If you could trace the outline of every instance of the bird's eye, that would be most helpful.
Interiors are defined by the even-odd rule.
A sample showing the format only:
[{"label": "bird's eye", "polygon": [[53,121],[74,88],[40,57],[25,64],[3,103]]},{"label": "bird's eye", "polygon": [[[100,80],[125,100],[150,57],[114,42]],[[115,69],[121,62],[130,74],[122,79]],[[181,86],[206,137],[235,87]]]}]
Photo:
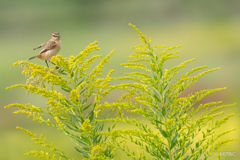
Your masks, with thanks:
[{"label": "bird's eye", "polygon": [[55,35],[51,35],[54,37],[55,37]]}]

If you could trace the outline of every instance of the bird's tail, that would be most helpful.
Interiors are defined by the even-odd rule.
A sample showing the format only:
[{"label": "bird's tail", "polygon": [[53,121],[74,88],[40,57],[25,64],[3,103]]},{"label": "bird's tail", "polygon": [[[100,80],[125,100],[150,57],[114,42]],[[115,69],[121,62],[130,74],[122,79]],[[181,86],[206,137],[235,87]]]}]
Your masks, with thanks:
[{"label": "bird's tail", "polygon": [[34,56],[30,58],[28,59],[30,60],[36,58],[38,56]]}]

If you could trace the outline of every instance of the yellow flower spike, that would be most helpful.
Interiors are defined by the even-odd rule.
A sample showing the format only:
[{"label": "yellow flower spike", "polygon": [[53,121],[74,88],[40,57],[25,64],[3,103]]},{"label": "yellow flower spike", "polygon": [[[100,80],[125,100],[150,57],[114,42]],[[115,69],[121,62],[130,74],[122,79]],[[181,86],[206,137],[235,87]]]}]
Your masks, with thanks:
[{"label": "yellow flower spike", "polygon": [[87,131],[92,131],[93,127],[93,126],[90,125],[90,121],[91,120],[87,119],[83,122],[82,129],[82,130]]},{"label": "yellow flower spike", "polygon": [[185,113],[181,118],[182,119],[184,119],[189,115]]},{"label": "yellow flower spike", "polygon": [[51,100],[48,100],[46,104],[52,106],[56,105],[55,104],[55,100],[49,99]]},{"label": "yellow flower spike", "polygon": [[146,36],[143,35],[141,31],[140,33],[140,31],[137,27],[136,29],[136,26],[130,23],[129,22],[129,26],[132,26],[139,34],[141,38],[140,37],[141,41],[145,42],[146,40]]},{"label": "yellow flower spike", "polygon": [[13,66],[17,65],[17,63],[18,65],[20,61],[13,63]]},{"label": "yellow flower spike", "polygon": [[72,62],[75,60],[75,57],[71,55],[69,58],[69,61]]},{"label": "yellow flower spike", "polygon": [[114,71],[114,69],[110,70],[107,76],[108,80]]},{"label": "yellow flower spike", "polygon": [[151,38],[150,37],[147,41],[147,43],[150,43],[151,42]]},{"label": "yellow flower spike", "polygon": [[80,96],[79,92],[77,91],[79,90],[74,89],[70,92],[70,96],[69,97],[71,98],[70,101],[76,103],[78,100]]},{"label": "yellow flower spike", "polygon": [[[92,152],[91,157],[95,157],[94,156],[96,153],[96,151],[101,152],[99,153],[105,152],[106,149],[103,149],[103,147],[99,145],[95,145],[92,149]],[[98,152],[97,154],[99,154]]]},{"label": "yellow flower spike", "polygon": [[66,129],[65,128],[64,124],[62,124],[62,123],[58,117],[56,116],[54,116],[54,118],[56,122],[58,127],[57,128],[57,129],[62,130]]},{"label": "yellow flower spike", "polygon": [[172,124],[174,121],[174,119],[168,119],[167,122],[167,124]]}]

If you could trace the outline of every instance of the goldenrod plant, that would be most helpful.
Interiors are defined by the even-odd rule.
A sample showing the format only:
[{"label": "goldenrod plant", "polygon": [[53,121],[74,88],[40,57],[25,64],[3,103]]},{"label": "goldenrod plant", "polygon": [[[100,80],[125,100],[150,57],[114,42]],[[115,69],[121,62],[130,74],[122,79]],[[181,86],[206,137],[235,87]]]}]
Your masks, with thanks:
[{"label": "goldenrod plant", "polygon": [[[108,160],[121,159],[115,155],[117,150],[122,150],[129,157],[134,160],[163,159],[175,160],[180,159],[185,160],[206,159],[214,154],[222,146],[231,141],[237,141],[233,139],[220,140],[219,138],[236,129],[233,129],[219,133],[215,130],[235,114],[228,114],[221,118],[217,118],[224,114],[223,109],[236,105],[234,104],[224,104],[220,101],[201,104],[195,104],[206,96],[225,89],[221,88],[203,90],[183,96],[181,94],[188,88],[194,85],[200,77],[206,74],[220,69],[221,68],[211,69],[197,73],[201,70],[207,68],[207,66],[201,66],[190,70],[180,76],[177,76],[179,70],[196,59],[188,60],[176,66],[169,69],[165,69],[165,62],[178,57],[178,51],[173,51],[181,46],[167,48],[163,45],[151,46],[151,39],[147,39],[134,25],[130,24],[138,33],[143,44],[131,48],[136,49],[136,54],[131,55],[132,60],[122,64],[125,68],[138,69],[138,71],[128,73],[124,76],[116,78],[110,77],[114,70],[110,70],[106,78],[98,78],[101,74],[104,65],[115,50],[111,51],[89,74],[85,73],[90,69],[89,64],[93,62],[96,58],[102,58],[102,55],[96,55],[85,61],[86,56],[91,52],[99,49],[96,42],[92,43],[83,51],[78,55],[65,58],[59,55],[50,59],[57,64],[50,68],[45,67],[25,61],[18,61],[14,65],[18,64],[22,66],[23,70],[22,74],[26,75],[27,79],[26,84],[18,84],[7,88],[21,87],[31,93],[39,94],[47,99],[46,109],[29,104],[10,104],[4,108],[15,107],[20,108],[13,113],[21,113],[26,114],[34,120],[54,127],[60,131],[65,133],[76,145],[76,151],[85,157],[85,159],[104,160]],[[46,152],[33,150],[25,154],[47,159],[57,159],[56,157],[67,159],[72,159],[54,146],[52,142],[50,145],[42,135],[38,137],[29,130],[17,127],[31,137],[36,143],[48,148],[55,153],[51,155]],[[108,95],[114,89],[119,89],[127,91],[115,103],[101,102],[102,98]],[[133,129],[116,129],[115,126],[121,123],[125,123],[133,126]],[[110,81],[121,81],[124,80],[132,80],[115,85],[110,85]],[[126,114],[142,116],[144,121],[132,117],[130,119]],[[128,145],[136,145],[140,149],[130,149]],[[47,119],[43,116],[47,114],[52,116],[53,120]],[[156,48],[165,48],[162,52],[157,53]],[[90,102],[89,97],[94,97],[94,101]]]},{"label": "goldenrod plant", "polygon": [[[76,145],[76,150],[82,155],[87,158],[94,157],[97,155],[99,150],[100,150],[103,155],[99,155],[103,158],[101,159],[114,158],[114,149],[108,147],[102,152],[102,150],[97,148],[99,144],[103,145],[108,136],[99,134],[103,129],[103,125],[101,122],[97,122],[95,119],[106,118],[111,114],[112,110],[109,111],[102,116],[103,110],[99,110],[98,106],[101,99],[111,91],[108,87],[110,80],[109,80],[113,70],[110,70],[106,78],[96,78],[102,75],[101,74],[104,64],[108,62],[108,59],[114,51],[110,52],[106,57],[102,59],[100,63],[88,74],[85,72],[90,69],[89,65],[97,58],[102,58],[102,55],[96,55],[84,61],[84,59],[89,53],[99,49],[95,41],[77,56],[71,56],[67,59],[66,59],[59,55],[51,59],[56,63],[56,66],[50,68],[42,66],[25,61],[17,61],[14,65],[19,64],[24,68],[22,74],[26,75],[27,79],[26,84],[19,84],[6,88],[9,89],[15,87],[21,87],[29,93],[39,94],[47,99],[47,106],[45,110],[30,104],[10,104],[4,108],[13,107],[18,107],[20,110],[13,112],[26,114],[34,120],[52,126],[65,133]],[[60,156],[67,159],[72,159],[54,147],[53,144],[46,144],[45,140],[42,140],[42,135],[38,138],[34,134],[27,130],[20,127],[16,127],[26,133],[44,147],[48,147],[52,150],[57,152]],[[26,154],[27,155],[33,154],[38,157],[44,157],[47,159],[57,159],[55,158],[50,158],[43,153],[36,151],[32,151]],[[45,119],[45,114],[51,115],[54,119],[54,121],[50,121],[50,119]],[[94,96],[95,98],[93,102],[89,102],[89,98]],[[113,127],[109,127],[109,131],[112,131]]]}]

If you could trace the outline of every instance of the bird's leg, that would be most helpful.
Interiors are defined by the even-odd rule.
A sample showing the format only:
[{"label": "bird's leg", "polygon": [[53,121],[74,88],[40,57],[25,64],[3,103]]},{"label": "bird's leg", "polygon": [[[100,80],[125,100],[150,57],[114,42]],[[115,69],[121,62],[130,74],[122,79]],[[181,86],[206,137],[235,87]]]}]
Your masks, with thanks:
[{"label": "bird's leg", "polygon": [[58,65],[57,67],[56,65],[55,63],[48,61],[51,63],[56,66],[56,69],[59,69]]},{"label": "bird's leg", "polygon": [[48,68],[49,68],[47,61],[45,60],[46,63]]},{"label": "bird's leg", "polygon": [[53,63],[51,64],[56,65],[55,63],[51,62],[49,63]]}]

